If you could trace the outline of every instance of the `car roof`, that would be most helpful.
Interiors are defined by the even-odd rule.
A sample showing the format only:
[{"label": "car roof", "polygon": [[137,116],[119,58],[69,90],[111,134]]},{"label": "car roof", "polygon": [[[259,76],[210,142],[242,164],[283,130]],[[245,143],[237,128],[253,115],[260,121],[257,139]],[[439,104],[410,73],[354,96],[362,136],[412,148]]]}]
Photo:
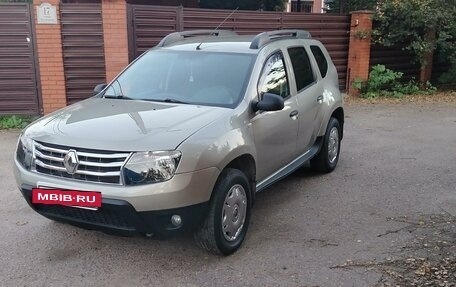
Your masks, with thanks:
[{"label": "car roof", "polygon": [[226,30],[193,30],[195,31],[176,32],[164,37],[156,47],[160,48],[179,51],[194,51],[199,50],[215,52],[222,52],[241,53],[256,54],[265,46],[273,42],[284,40],[311,39],[310,33],[303,30],[280,30],[265,32],[255,35],[239,35],[232,31]]},{"label": "car roof", "polygon": [[[164,49],[184,51],[194,51],[198,50],[214,52],[221,52],[244,53],[254,54],[258,53],[258,50],[250,49],[250,47],[252,40],[255,36],[253,35],[245,35],[241,36],[215,37],[207,36],[195,37],[187,38],[183,40],[173,43],[169,46],[163,47]],[[198,45],[200,47],[197,49]]]}]

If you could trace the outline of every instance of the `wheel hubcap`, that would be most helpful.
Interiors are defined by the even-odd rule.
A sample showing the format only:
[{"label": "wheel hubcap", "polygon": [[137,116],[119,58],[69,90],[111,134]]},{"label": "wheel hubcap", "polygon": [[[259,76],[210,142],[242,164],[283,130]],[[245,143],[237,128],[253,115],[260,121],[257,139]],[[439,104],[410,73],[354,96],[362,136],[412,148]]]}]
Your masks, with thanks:
[{"label": "wheel hubcap", "polygon": [[245,220],[246,216],[247,204],[247,199],[245,189],[240,185],[236,183],[229,191],[225,199],[222,211],[222,229],[225,239],[229,241],[233,241],[237,239],[242,230]]},{"label": "wheel hubcap", "polygon": [[339,148],[339,137],[338,130],[336,127],[332,127],[329,134],[328,149],[328,159],[331,164],[334,163],[337,157]]}]

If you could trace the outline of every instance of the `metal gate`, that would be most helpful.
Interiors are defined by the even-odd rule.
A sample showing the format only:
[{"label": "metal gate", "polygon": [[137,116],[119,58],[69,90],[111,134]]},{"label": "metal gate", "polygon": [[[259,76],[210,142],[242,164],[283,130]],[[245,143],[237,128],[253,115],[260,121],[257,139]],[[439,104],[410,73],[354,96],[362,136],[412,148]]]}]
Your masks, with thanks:
[{"label": "metal gate", "polygon": [[[347,69],[350,22],[350,15],[288,13],[281,12],[237,11],[220,28],[233,30],[240,34],[256,34],[267,30],[288,29],[303,29],[309,31],[313,37],[321,41],[328,50],[335,64],[339,74],[339,83],[341,88],[345,89],[346,73]],[[192,8],[172,7],[128,4],[129,44],[130,60],[134,59],[146,50],[156,45],[167,34],[177,31],[200,29],[214,29],[232,12],[225,10],[199,9]]]},{"label": "metal gate", "polygon": [[[404,49],[400,46],[395,46],[387,47],[376,44],[371,46],[370,64],[370,68],[375,65],[381,64],[394,71],[404,73],[404,78],[408,79],[412,78],[419,79],[420,73],[420,67],[419,63],[415,62],[413,57],[410,51]],[[432,72],[432,77],[431,79],[433,83],[438,83],[438,79],[443,73],[447,72],[451,65],[449,61],[445,61],[445,59],[439,59],[438,55],[438,51],[435,51]]]},{"label": "metal gate", "polygon": [[128,26],[129,58],[131,62],[133,60],[148,49],[156,45],[162,38],[170,33],[183,30],[181,17],[182,13],[177,11],[183,10],[181,7],[162,6],[136,5],[128,4]]},{"label": "metal gate", "polygon": [[408,78],[415,77],[415,78],[419,77],[419,72],[420,68],[418,64],[413,62],[413,58],[410,52],[402,49],[402,47],[398,46],[387,47],[377,44],[371,45],[370,62],[370,68],[375,65],[380,64],[385,65],[386,67],[395,71],[404,73],[404,76]]},{"label": "metal gate", "polygon": [[61,26],[65,80],[67,103],[71,104],[92,96],[92,92],[95,85],[106,82],[105,64],[103,32],[101,4],[60,3],[61,22]]},{"label": "metal gate", "polygon": [[31,7],[29,4],[0,4],[0,114],[21,114],[36,115],[40,113],[39,89],[37,85],[36,66],[36,56],[34,48],[34,37],[33,35]]}]

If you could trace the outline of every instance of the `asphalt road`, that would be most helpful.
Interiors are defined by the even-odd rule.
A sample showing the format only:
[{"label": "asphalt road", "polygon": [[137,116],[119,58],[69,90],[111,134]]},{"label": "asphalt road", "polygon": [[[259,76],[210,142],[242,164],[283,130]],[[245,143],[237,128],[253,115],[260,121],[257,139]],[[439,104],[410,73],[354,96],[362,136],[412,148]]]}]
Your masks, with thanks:
[{"label": "asphalt road", "polygon": [[[264,286],[379,286],[390,279],[377,268],[343,268],[350,262],[383,262],[408,255],[404,249],[410,242],[434,233],[436,229],[403,229],[408,226],[398,218],[415,220],[440,215],[456,218],[456,105],[437,104],[355,105],[346,106],[346,126],[339,166],[333,173],[326,175],[315,174],[304,168],[258,195],[247,238],[242,248],[232,256],[220,257],[207,254],[195,246],[190,236],[161,241],[138,237],[118,237],[50,221],[32,211],[20,195],[12,174],[12,160],[18,132],[0,131],[0,286]],[[445,222],[454,228],[454,221]]]}]

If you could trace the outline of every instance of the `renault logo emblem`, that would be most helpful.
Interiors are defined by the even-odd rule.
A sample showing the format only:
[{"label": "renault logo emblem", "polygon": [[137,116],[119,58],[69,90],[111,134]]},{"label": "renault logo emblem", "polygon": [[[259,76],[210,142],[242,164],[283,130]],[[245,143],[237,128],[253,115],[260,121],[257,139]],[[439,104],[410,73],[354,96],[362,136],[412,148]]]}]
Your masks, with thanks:
[{"label": "renault logo emblem", "polygon": [[69,150],[67,154],[65,156],[63,160],[63,164],[68,174],[73,174],[76,172],[79,162],[78,155],[77,157],[77,152],[74,150]]}]

